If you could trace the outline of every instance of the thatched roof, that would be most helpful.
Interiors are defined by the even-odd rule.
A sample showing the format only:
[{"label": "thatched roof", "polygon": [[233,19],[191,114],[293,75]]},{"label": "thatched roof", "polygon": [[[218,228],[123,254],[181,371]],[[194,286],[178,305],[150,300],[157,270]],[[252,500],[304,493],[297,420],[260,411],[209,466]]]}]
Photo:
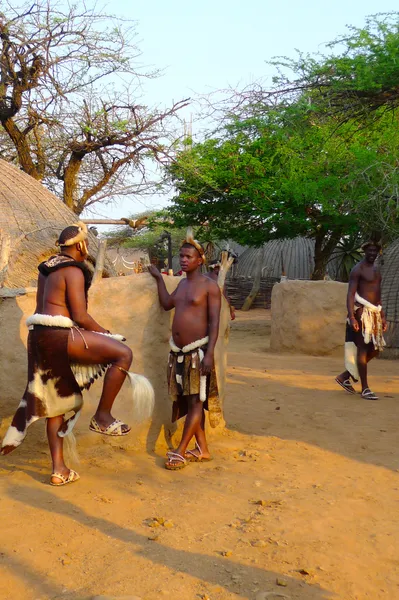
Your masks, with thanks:
[{"label": "thatched roof", "polygon": [[[45,188],[37,181],[14,166],[0,159],[0,287],[16,288],[34,286],[37,280],[37,264],[56,251],[55,241],[63,228],[77,221],[76,215],[54,195]],[[97,255],[98,243],[95,237],[90,235],[90,249],[91,259]],[[113,274],[112,264],[107,263],[106,270],[109,274]]]},{"label": "thatched roof", "polygon": [[232,276],[245,277],[253,278],[257,271],[259,261],[262,261],[262,273],[263,277],[271,277],[280,278],[282,274],[283,268],[288,278],[293,279],[309,279],[312,273],[314,266],[314,241],[304,238],[275,240],[271,241],[259,248],[249,248],[240,255],[237,263],[231,273]]},{"label": "thatched roof", "polygon": [[381,263],[382,283],[382,304],[388,321],[399,323],[399,279],[398,275],[399,271],[399,240],[396,240],[384,250]]}]

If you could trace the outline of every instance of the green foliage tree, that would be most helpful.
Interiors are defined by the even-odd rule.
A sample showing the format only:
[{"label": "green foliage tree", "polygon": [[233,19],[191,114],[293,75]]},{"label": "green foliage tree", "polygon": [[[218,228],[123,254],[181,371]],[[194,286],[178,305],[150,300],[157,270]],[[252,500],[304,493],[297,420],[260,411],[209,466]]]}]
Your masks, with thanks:
[{"label": "green foliage tree", "polygon": [[[170,210],[171,216],[178,226],[199,222],[214,236],[220,239],[233,239],[242,244],[259,245],[271,239],[304,236],[315,239],[315,267],[312,278],[319,279],[324,276],[329,258],[341,238],[361,230],[365,234],[375,234],[375,202],[369,202],[370,196],[381,197],[383,190],[387,188],[387,173],[391,172],[389,186],[393,186],[396,179],[396,148],[399,141],[397,122],[390,124],[384,119],[373,130],[359,130],[354,134],[351,127],[342,127],[336,133],[336,119],[320,120],[306,101],[302,100],[295,104],[275,108],[265,107],[261,116],[258,103],[255,107],[255,116],[242,120],[233,118],[217,136],[183,150],[168,171],[177,191]],[[381,159],[382,155],[386,164],[383,169]],[[397,212],[390,219],[396,222]]]},{"label": "green foliage tree", "polygon": [[137,63],[140,53],[135,43],[135,23],[113,17],[83,3],[58,3],[54,0],[37,0],[33,3],[21,0],[21,7],[9,0],[4,0],[0,7],[0,153],[3,158],[19,165],[21,169],[50,188],[77,214],[97,202],[129,194],[147,193],[155,182],[148,169],[149,162],[162,163],[168,156],[175,138],[172,124],[176,114],[187,102],[178,102],[167,108],[148,108],[140,102],[142,78],[157,76],[156,72],[144,72]]},{"label": "green foliage tree", "polygon": [[[163,212],[147,211],[145,214],[148,218],[148,225],[136,231],[128,227],[119,228],[116,232],[109,232],[105,234],[108,239],[109,246],[117,246],[125,248],[135,248],[145,250],[150,257],[156,256],[160,259],[167,259],[167,249],[166,240],[161,240],[161,236],[168,231],[171,235],[172,250],[173,256],[177,254],[186,233],[186,228],[181,228],[171,227],[171,223],[167,220],[166,216]],[[131,216],[132,219],[140,219],[145,213]]]},{"label": "green foliage tree", "polygon": [[305,94],[318,111],[338,118],[339,122],[347,122],[352,119],[361,120],[380,117],[384,112],[394,110],[399,107],[399,12],[392,12],[369,17],[363,28],[349,27],[347,33],[327,45],[330,55],[313,55],[300,53],[296,59],[278,57],[270,63],[279,69],[279,75],[274,79],[278,89],[273,92],[258,89],[258,98],[264,98],[277,93],[278,97],[288,96],[292,101]]}]

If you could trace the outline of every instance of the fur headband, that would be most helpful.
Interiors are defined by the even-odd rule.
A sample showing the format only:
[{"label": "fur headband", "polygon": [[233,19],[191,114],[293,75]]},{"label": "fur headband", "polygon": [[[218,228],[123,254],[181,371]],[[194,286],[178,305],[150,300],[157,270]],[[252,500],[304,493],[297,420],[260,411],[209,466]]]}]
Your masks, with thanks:
[{"label": "fur headband", "polygon": [[373,246],[374,246],[379,250],[377,251],[381,251],[382,247],[380,242],[375,241],[371,240],[367,240],[361,247],[361,248],[364,252],[368,247]]},{"label": "fur headband", "polygon": [[77,227],[79,231],[78,232],[74,237],[70,239],[65,241],[64,243],[60,244],[59,240],[56,241],[56,245],[59,246],[68,246],[66,247],[72,246],[87,239],[88,237],[88,230],[86,224],[81,221],[78,222],[72,225],[76,227]]}]

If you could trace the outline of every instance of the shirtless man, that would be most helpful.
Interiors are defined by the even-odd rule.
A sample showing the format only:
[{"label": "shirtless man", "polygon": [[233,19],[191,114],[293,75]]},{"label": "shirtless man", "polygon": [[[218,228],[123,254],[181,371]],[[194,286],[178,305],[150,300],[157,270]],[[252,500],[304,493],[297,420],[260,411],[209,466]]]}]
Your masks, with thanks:
[{"label": "shirtless man", "polygon": [[[83,223],[63,229],[59,237],[60,254],[39,265],[37,300],[35,314],[27,320],[31,325],[28,340],[28,384],[22,401],[2,444],[2,454],[7,454],[21,444],[26,435],[28,426],[40,417],[47,417],[47,434],[53,467],[50,483],[59,486],[76,481],[80,476],[65,464],[63,454],[63,438],[68,428],[64,415],[72,411],[74,415],[69,421],[72,427],[83,403],[80,385],[76,382],[70,363],[93,365],[110,365],[105,375],[103,389],[98,408],[90,423],[90,430],[107,435],[125,435],[131,430],[128,426],[114,419],[111,414],[112,406],[125,378],[132,361],[132,353],[129,347],[116,340],[97,333],[109,333],[87,313],[87,293],[91,280],[91,275],[84,262],[88,255],[87,242],[87,229]],[[83,385],[87,389],[90,385],[90,380]],[[47,379],[41,380],[44,372]]]},{"label": "shirtless man", "polygon": [[352,395],[356,393],[351,383],[351,379],[356,382],[360,378],[362,390],[360,395],[366,400],[378,400],[377,396],[369,388],[367,378],[367,365],[370,360],[378,355],[385,344],[382,333],[386,331],[387,325],[384,313],[381,306],[381,275],[379,269],[374,265],[381,248],[379,244],[372,242],[367,242],[362,247],[366,257],[354,267],[350,274],[347,298],[347,307],[348,315],[345,348],[345,365],[347,370],[337,376],[336,382]]},{"label": "shirtless man", "polygon": [[[220,269],[220,261],[214,260],[209,263],[209,271],[205,275],[217,283],[219,275]],[[230,298],[226,296],[225,289],[224,285],[223,294],[227,301],[229,306],[231,320],[235,320],[236,316],[234,307],[231,304]]]},{"label": "shirtless man", "polygon": [[[168,453],[168,459],[164,467],[170,470],[177,470],[186,466],[190,460],[197,461],[211,459],[205,435],[205,418],[204,407],[208,408],[208,401],[216,380],[214,365],[214,350],[218,336],[221,301],[221,295],[217,284],[201,273],[201,266],[205,259],[201,246],[189,235],[180,250],[180,263],[182,271],[187,274],[172,294],[168,293],[163,279],[156,267],[150,266],[149,271],[156,281],[161,306],[168,311],[174,308],[175,312],[172,327],[171,351],[168,366],[169,392],[174,400],[173,421],[187,414],[181,440],[176,450]],[[196,440],[196,450],[186,450],[193,436]]]}]

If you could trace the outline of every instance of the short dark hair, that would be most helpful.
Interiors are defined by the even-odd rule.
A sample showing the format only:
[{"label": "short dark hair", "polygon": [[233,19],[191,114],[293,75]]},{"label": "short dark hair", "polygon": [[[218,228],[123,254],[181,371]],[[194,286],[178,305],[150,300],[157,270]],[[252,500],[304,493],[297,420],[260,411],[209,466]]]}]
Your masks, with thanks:
[{"label": "short dark hair", "polygon": [[79,228],[74,225],[66,227],[61,233],[58,239],[58,245],[60,246],[64,246],[67,241],[73,238],[79,233]]}]

